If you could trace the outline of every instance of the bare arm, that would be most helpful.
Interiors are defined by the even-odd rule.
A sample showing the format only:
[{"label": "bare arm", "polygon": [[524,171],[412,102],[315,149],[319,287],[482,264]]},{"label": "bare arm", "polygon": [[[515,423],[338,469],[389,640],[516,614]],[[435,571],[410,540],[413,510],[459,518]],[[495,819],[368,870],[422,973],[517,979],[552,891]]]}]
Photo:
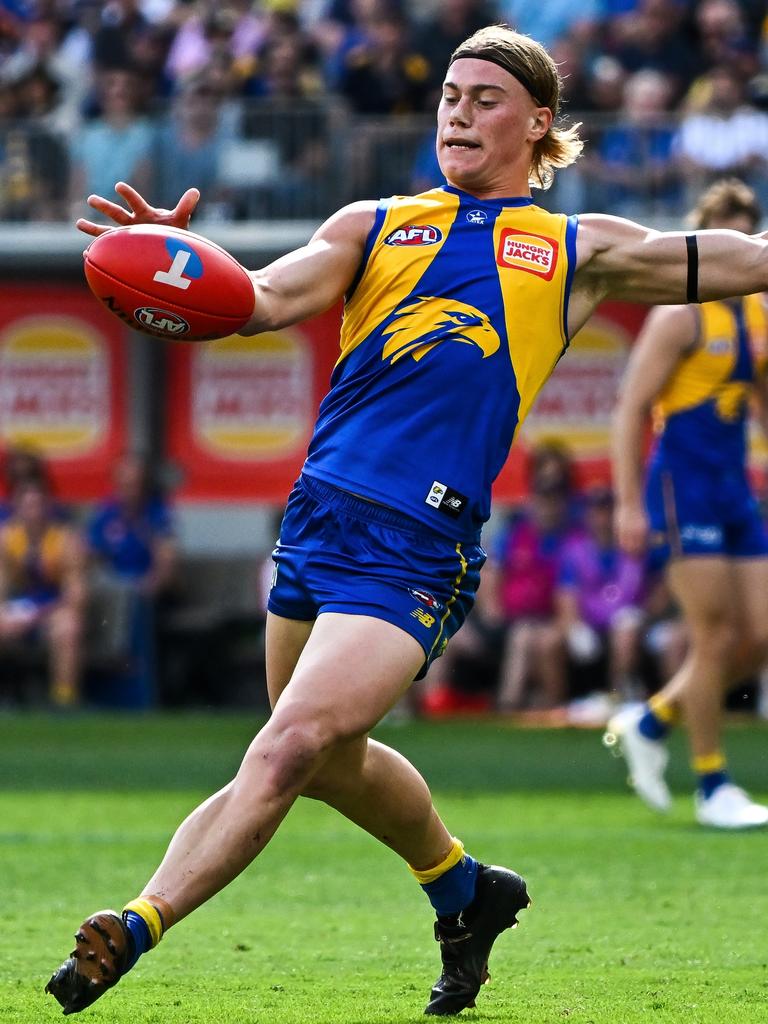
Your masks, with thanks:
[{"label": "bare arm", "polygon": [[[601,215],[580,216],[577,240],[577,266],[569,315],[571,333],[579,328],[600,301],[607,298],[634,301],[650,304],[683,304],[687,302],[688,259],[684,232],[658,232],[624,219]],[[698,250],[698,300],[705,301],[768,290],[768,242],[760,236],[748,236],[735,231],[721,230],[696,231]]]},{"label": "bare arm", "polygon": [[[363,257],[367,237],[373,225],[377,204],[371,200],[345,206],[321,225],[307,245],[278,259],[263,269],[251,272],[255,296],[253,317],[239,333],[250,335],[287,326],[323,312],[344,296],[353,282]],[[120,226],[151,223],[187,229],[200,196],[198,189],[188,189],[173,210],[151,207],[135,189],[123,182],[118,182],[114,189],[128,204],[129,209],[99,196],[88,196],[88,203]],[[75,225],[85,233],[96,237],[111,228],[81,218]]]},{"label": "bare arm", "polygon": [[175,539],[170,536],[162,536],[154,539],[152,546],[152,567],[142,581],[141,588],[143,592],[152,595],[160,594],[172,584],[178,564],[178,551]]},{"label": "bare arm", "polygon": [[3,529],[0,527],[0,606],[8,599],[10,591],[10,569],[4,548],[3,539]]},{"label": "bare arm", "polygon": [[344,208],[336,213],[319,228],[307,245],[282,257],[260,270],[251,273],[255,296],[254,315],[240,333],[249,335],[289,325],[323,312],[343,297],[352,284],[362,261],[367,237],[374,223],[376,202],[358,202]]},{"label": "bare arm", "polygon": [[764,375],[754,383],[751,407],[752,416],[757,420],[764,438],[768,440],[768,376]]},{"label": "bare arm", "polygon": [[646,543],[648,530],[642,491],[643,468],[642,463],[644,429],[650,409],[684,353],[696,340],[698,320],[695,306],[668,306],[654,309],[646,321],[634,346],[623,382],[615,414],[612,440],[614,485],[616,493],[615,517],[618,543],[631,554],[640,554]]},{"label": "bare arm", "polygon": [[85,546],[80,536],[75,531],[68,531],[62,576],[61,597],[62,603],[79,611],[84,607],[87,595],[87,560]]}]

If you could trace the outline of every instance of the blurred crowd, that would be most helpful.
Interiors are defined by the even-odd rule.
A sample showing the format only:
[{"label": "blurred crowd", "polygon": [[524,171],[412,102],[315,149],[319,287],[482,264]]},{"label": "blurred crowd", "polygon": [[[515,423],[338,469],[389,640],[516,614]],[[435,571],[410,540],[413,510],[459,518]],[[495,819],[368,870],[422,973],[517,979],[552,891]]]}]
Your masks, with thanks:
[{"label": "blurred crowd", "polygon": [[199,214],[210,217],[322,216],[349,198],[427,188],[441,183],[429,127],[448,57],[457,44],[482,25],[501,19],[549,46],[565,80],[566,115],[583,120],[588,154],[577,168],[564,174],[549,204],[631,214],[676,215],[688,189],[697,192],[711,177],[735,173],[768,198],[768,20],[763,0],[547,0],[546,4],[515,0],[111,0],[0,0],[0,220],[61,220],[80,213],[84,196],[92,192],[110,194],[115,180],[127,179],[159,204],[172,204],[184,187],[198,185],[205,200]]},{"label": "blurred crowd", "polygon": [[[412,710],[431,718],[469,712],[497,712],[548,724],[604,725],[617,705],[644,700],[662,686],[680,666],[687,653],[686,629],[653,556],[633,557],[618,548],[613,527],[613,497],[610,487],[600,483],[578,490],[567,449],[558,442],[544,443],[530,453],[529,499],[505,513],[493,536],[476,603],[464,626],[413,695]],[[765,680],[752,680],[734,694],[735,707],[757,707],[766,714]]]},{"label": "blurred crowd", "polygon": [[159,604],[171,593],[178,562],[170,509],[159,490],[151,485],[147,464],[135,455],[125,455],[114,468],[114,492],[83,515],[56,500],[46,465],[38,453],[23,447],[6,450],[2,464],[2,499],[0,503],[0,697],[24,702],[45,697],[58,708],[79,704],[85,695],[85,667],[111,678],[111,690],[123,688],[117,703],[138,708],[149,706],[156,701],[155,615]]},{"label": "blurred crowd", "polygon": [[[115,463],[113,492],[93,506],[73,508],[57,501],[44,460],[29,448],[9,448],[1,461],[0,499],[0,703],[50,704],[64,708],[85,704],[140,709],[158,706],[263,705],[263,627],[272,558],[198,563],[188,557],[177,539],[172,504],[153,480],[147,462],[128,453]],[[475,608],[446,651],[408,697],[404,711],[432,717],[476,712],[510,714],[548,723],[601,724],[617,703],[644,699],[673,674],[686,654],[686,632],[661,576],[647,561],[621,553],[614,539],[612,491],[604,484],[578,489],[566,447],[553,440],[529,452],[529,496],[518,506],[497,511],[491,525],[489,551]],[[768,686],[757,680],[739,695],[740,707],[756,707],[768,715]],[[233,611],[230,598],[239,584],[248,590],[248,609]]]}]

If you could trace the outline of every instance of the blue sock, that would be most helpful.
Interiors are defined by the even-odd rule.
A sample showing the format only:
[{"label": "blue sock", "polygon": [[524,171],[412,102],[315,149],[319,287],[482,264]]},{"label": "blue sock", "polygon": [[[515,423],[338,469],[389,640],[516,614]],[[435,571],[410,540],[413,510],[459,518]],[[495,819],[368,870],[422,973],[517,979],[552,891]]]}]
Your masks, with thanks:
[{"label": "blue sock", "polygon": [[729,777],[726,771],[722,770],[699,774],[698,787],[704,799],[709,799],[717,788],[721,785],[729,781]]},{"label": "blue sock", "polygon": [[125,911],[123,917],[124,922],[128,930],[133,949],[129,950],[129,958],[125,971],[131,970],[141,955],[149,950],[152,946],[151,938],[148,926],[140,915],[132,911]]},{"label": "blue sock", "polygon": [[453,916],[458,914],[474,900],[478,862],[465,853],[462,859],[437,879],[422,886],[438,916]]},{"label": "blue sock", "polygon": [[666,737],[669,731],[669,725],[661,720],[647,704],[644,713],[638,723],[638,730],[642,736],[650,740],[658,741]]}]

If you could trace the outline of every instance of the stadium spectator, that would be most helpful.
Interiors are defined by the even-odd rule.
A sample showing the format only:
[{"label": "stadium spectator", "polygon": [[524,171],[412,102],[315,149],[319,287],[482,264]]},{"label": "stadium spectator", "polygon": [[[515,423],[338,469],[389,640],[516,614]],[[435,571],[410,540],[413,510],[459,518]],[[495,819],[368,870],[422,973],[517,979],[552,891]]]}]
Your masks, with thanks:
[{"label": "stadium spectator", "polygon": [[177,566],[177,551],[169,505],[157,489],[153,488],[145,461],[134,455],[126,455],[116,465],[114,476],[114,495],[97,509],[88,525],[87,538],[95,566],[94,592],[102,613],[102,628],[94,639],[98,655],[118,666],[121,677],[118,702],[133,707],[147,707],[155,700],[155,620],[158,601],[171,589]]},{"label": "stadium spectator", "polygon": [[[562,548],[556,597],[559,621],[571,657],[578,662],[591,663],[603,658],[607,659],[609,694],[613,699],[624,700],[636,699],[644,691],[639,682],[639,662],[646,586],[644,568],[640,559],[623,553],[618,547],[613,530],[613,496],[607,488],[599,487],[591,490],[585,497],[585,530],[581,535],[569,538]],[[584,713],[596,724],[606,721],[611,709],[609,701],[596,694],[595,702],[584,705]]]},{"label": "stadium spectator", "polygon": [[461,41],[483,26],[492,22],[497,16],[496,4],[485,0],[444,0],[435,7],[432,14],[415,29],[414,40],[414,49],[426,59],[428,66],[426,89],[435,95],[427,96],[426,103],[431,105],[439,94],[447,62],[451,54]]},{"label": "stadium spectator", "polygon": [[73,167],[70,184],[70,194],[75,214],[82,210],[82,195],[110,191],[116,180],[128,180],[138,187],[138,183],[147,183],[151,180],[152,126],[139,110],[137,99],[137,82],[134,73],[128,70],[103,71],[98,80],[97,90],[101,107],[101,115],[85,124],[80,133],[71,143],[71,156]]},{"label": "stadium spectator", "polygon": [[669,76],[649,69],[634,73],[624,83],[622,108],[618,113],[618,120],[601,131],[585,163],[591,207],[632,218],[651,208],[656,214],[668,215],[674,212],[681,199],[679,172],[673,153],[675,131],[669,120],[669,108],[673,87]]},{"label": "stadium spectator", "polygon": [[13,514],[0,528],[0,656],[12,656],[18,649],[44,645],[50,661],[49,694],[53,704],[64,707],[76,704],[80,698],[81,648],[86,588],[84,549],[80,536],[70,525],[64,524],[56,517],[47,487],[40,481],[29,478],[17,486],[12,496]]},{"label": "stadium spectator", "polygon": [[578,5],[569,0],[549,0],[545,3],[532,3],[528,0],[499,0],[499,12],[502,19],[520,31],[540,40],[550,50],[566,35],[584,45],[590,43],[596,35],[602,17],[602,0],[582,0]]},{"label": "stadium spectator", "polygon": [[355,113],[370,115],[403,114],[424,111],[427,98],[426,88],[429,72],[427,59],[410,46],[408,24],[404,16],[391,11],[372,16],[366,23],[367,40],[348,52],[339,87]]},{"label": "stadium spectator", "polygon": [[551,48],[553,59],[557,62],[564,85],[564,98],[568,112],[581,113],[593,110],[595,106],[591,85],[592,62],[589,58],[590,48],[575,37],[567,35],[559,38]]},{"label": "stadium spectator", "polygon": [[428,718],[441,718],[459,715],[490,712],[493,708],[505,638],[506,626],[501,615],[490,575],[484,569],[478,590],[475,604],[462,629],[452,639],[442,657],[433,663],[422,683],[417,683],[404,700],[405,705],[415,705],[416,711]]},{"label": "stadium spectator", "polygon": [[[36,483],[50,492],[51,488],[48,471],[43,456],[28,446],[11,445],[6,448],[2,458],[0,481],[0,524],[12,517],[14,509],[12,497],[24,483],[31,482]],[[63,510],[54,505],[58,518],[64,518]]]},{"label": "stadium spectator", "polygon": [[416,194],[445,184],[445,179],[439,166],[434,139],[434,133],[431,129],[424,137],[422,142],[417,147],[410,174],[410,192]]},{"label": "stadium spectator", "polygon": [[232,0],[219,8],[212,3],[187,8],[169,49],[166,66],[166,71],[171,81],[178,84],[206,69],[210,63],[218,59],[230,65],[234,74],[242,82],[252,74],[256,53],[266,40],[266,23],[256,7],[245,0]]},{"label": "stadium spectator", "polygon": [[652,69],[670,76],[675,85],[676,96],[681,95],[701,68],[685,26],[685,6],[678,0],[641,0],[635,10],[611,22],[609,48],[629,74],[644,69]]},{"label": "stadium spectator", "polygon": [[697,47],[702,64],[706,67],[727,66],[735,70],[744,81],[758,71],[757,34],[750,34],[747,24],[746,13],[735,0],[704,0],[695,8],[694,19],[698,37]]},{"label": "stadium spectator", "polygon": [[555,596],[564,544],[576,534],[570,463],[560,446],[546,445],[534,452],[532,463],[531,498],[525,511],[513,515],[497,541],[490,571],[506,636],[499,676],[497,703],[501,711],[516,711],[525,707],[548,709],[562,705],[568,696],[564,636],[556,614]]},{"label": "stadium spectator", "polygon": [[161,205],[173,206],[178,188],[199,187],[206,198],[198,210],[203,218],[223,199],[220,171],[221,154],[226,138],[226,131],[219,118],[221,103],[220,96],[208,82],[205,75],[186,81],[173,101],[169,117],[160,124],[155,141],[155,158],[153,162],[154,183]]},{"label": "stadium spectator", "polygon": [[60,85],[42,64],[29,69],[14,85],[16,96],[16,121],[3,134],[0,146],[3,184],[0,213],[5,220],[59,220],[67,213],[60,183],[68,177],[68,155],[57,113]]},{"label": "stadium spectator", "polygon": [[306,38],[298,32],[275,36],[261,53],[259,64],[259,74],[247,84],[247,93],[259,98],[245,106],[241,130],[245,139],[257,139],[274,150],[278,169],[263,186],[263,201],[274,216],[317,216],[327,205],[327,193],[333,186],[330,181],[331,155],[328,105],[317,99],[322,85],[312,62],[313,56]]},{"label": "stadium spectator", "polygon": [[746,104],[744,85],[737,73],[727,66],[717,66],[696,82],[689,97],[688,110],[681,123],[676,145],[689,186],[697,192],[717,177],[732,174],[747,181],[763,182],[768,159],[768,115]]}]

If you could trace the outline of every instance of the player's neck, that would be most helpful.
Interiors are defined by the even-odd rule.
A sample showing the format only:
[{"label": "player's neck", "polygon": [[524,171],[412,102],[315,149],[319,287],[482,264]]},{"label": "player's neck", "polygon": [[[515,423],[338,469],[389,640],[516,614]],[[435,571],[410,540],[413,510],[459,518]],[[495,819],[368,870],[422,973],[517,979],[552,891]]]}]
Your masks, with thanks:
[{"label": "player's neck", "polygon": [[496,182],[479,183],[470,180],[462,181],[447,179],[448,185],[479,200],[496,200],[513,197],[532,198],[527,173],[523,176],[505,176],[503,180]]}]

